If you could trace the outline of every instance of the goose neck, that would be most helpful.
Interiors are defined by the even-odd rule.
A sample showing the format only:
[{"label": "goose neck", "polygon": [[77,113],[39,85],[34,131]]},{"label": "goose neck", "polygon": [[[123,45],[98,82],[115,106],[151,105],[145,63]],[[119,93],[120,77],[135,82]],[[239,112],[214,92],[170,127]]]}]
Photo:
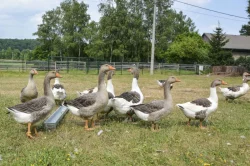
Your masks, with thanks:
[{"label": "goose neck", "polygon": [[60,84],[59,79],[60,78],[55,78],[55,83],[53,84]]},{"label": "goose neck", "polygon": [[173,103],[172,98],[172,96],[170,92],[170,83],[166,81],[165,85],[164,86],[164,108],[161,112],[164,114],[167,114],[171,112],[173,106],[172,101]]},{"label": "goose neck", "polygon": [[209,98],[216,102],[218,102],[218,98],[216,90],[216,87],[210,87],[210,94]]},{"label": "goose neck", "polygon": [[47,96],[52,97],[53,99],[53,94],[50,87],[50,81],[51,79],[47,77],[45,77],[44,82],[44,95]]},{"label": "goose neck", "polygon": [[133,78],[132,83],[132,91],[134,91],[138,89],[139,88],[138,83],[138,79],[137,78]]},{"label": "goose neck", "polygon": [[105,78],[105,73],[104,72],[100,72],[99,74],[98,83],[98,91],[101,91],[107,88],[105,86],[104,76]]},{"label": "goose neck", "polygon": [[114,87],[112,83],[112,79],[109,79],[107,82],[107,91],[111,93],[115,96],[114,91]]}]

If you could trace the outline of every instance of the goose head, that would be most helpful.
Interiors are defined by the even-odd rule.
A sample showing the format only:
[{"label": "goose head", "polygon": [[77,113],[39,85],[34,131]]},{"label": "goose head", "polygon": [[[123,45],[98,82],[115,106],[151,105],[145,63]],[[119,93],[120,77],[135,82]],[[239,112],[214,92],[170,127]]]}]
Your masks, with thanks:
[{"label": "goose head", "polygon": [[105,64],[101,66],[99,72],[101,73],[105,73],[105,75],[108,71],[112,70],[114,70],[116,69],[112,66],[107,64]]},{"label": "goose head", "polygon": [[227,83],[220,79],[218,79],[214,80],[211,84],[212,89],[213,88],[220,85],[227,85]]},{"label": "goose head", "polygon": [[172,86],[172,84],[177,82],[181,82],[182,81],[177,78],[173,76],[171,76],[165,81],[167,82],[171,85],[169,86]]},{"label": "goose head", "polygon": [[135,78],[138,80],[139,78],[139,70],[134,64],[129,70],[128,68],[129,73],[130,71],[132,75],[133,73],[134,77]]},{"label": "goose head", "polygon": [[61,78],[63,77],[57,72],[55,71],[51,71],[49,72],[48,72],[46,76],[48,79]]},{"label": "goose head", "polygon": [[243,80],[242,78],[243,82],[246,78],[246,81],[249,81],[250,78],[247,76],[250,76],[250,74],[248,72],[244,72],[243,75]]},{"label": "goose head", "polygon": [[31,75],[34,75],[38,74],[37,70],[35,69],[31,69],[30,72]]}]

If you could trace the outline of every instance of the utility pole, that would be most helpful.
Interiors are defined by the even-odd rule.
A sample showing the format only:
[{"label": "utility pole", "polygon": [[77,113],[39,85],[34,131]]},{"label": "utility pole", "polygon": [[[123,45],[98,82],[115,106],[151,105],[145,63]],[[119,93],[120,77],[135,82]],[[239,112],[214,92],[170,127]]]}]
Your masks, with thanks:
[{"label": "utility pole", "polygon": [[156,0],[154,0],[154,6],[153,21],[153,26],[152,30],[153,29],[152,37],[152,41],[151,56],[151,60],[150,71],[150,75],[153,75],[154,73],[154,58],[155,44],[155,26],[156,12]]}]

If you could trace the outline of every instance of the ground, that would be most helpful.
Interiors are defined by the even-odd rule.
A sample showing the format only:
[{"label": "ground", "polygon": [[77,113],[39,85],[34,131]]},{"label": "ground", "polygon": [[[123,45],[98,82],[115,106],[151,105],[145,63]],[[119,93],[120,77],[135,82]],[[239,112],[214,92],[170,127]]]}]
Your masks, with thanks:
[{"label": "ground", "polygon": [[[28,72],[22,72],[0,71],[0,161],[0,165],[114,165],[205,165],[250,165],[250,95],[248,94],[234,101],[226,102],[224,98],[217,87],[217,92],[219,99],[219,108],[208,118],[208,122],[203,124],[208,128],[202,131],[199,127],[198,122],[193,121],[190,127],[186,126],[187,119],[179,109],[175,105],[171,114],[159,121],[160,131],[156,132],[151,132],[149,123],[137,120],[136,123],[126,123],[120,122],[114,113],[94,131],[85,131],[83,120],[68,112],[55,131],[46,131],[41,123],[38,129],[39,136],[32,140],[27,138],[25,134],[27,127],[16,122],[7,112],[6,107],[20,103],[19,98],[21,89],[27,84],[28,78]],[[156,79],[164,79],[171,75],[177,76],[182,81],[175,84],[171,92],[173,97],[173,104],[186,102],[201,97],[208,97],[210,83],[219,76],[180,75],[177,73],[166,72],[162,73],[158,72],[151,77],[148,72],[144,71],[140,76],[138,83],[145,97],[145,102],[163,98],[163,90],[158,87]],[[97,77],[94,73],[86,75],[83,71],[70,71],[69,73],[61,72],[62,78],[60,82],[64,85],[68,95],[68,99],[72,99],[76,97],[76,91],[81,91],[96,86],[97,82]],[[132,75],[123,72],[122,76],[118,71],[113,80],[116,95],[128,90],[131,88]],[[34,78],[39,91],[39,96],[43,95],[43,88],[42,86],[45,72],[40,72]],[[242,77],[219,77],[231,85],[237,85],[242,83]],[[101,129],[103,131],[99,136],[98,133]]]}]

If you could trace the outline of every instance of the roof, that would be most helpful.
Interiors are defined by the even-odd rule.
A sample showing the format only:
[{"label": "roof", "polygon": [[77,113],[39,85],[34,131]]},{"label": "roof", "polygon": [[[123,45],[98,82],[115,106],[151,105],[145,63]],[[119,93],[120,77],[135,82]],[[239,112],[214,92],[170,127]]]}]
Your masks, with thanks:
[{"label": "roof", "polygon": [[[240,35],[229,35],[225,34],[227,40],[228,38],[229,40],[229,41],[225,46],[221,47],[227,49],[244,50],[250,50],[250,36]],[[202,36],[204,40],[205,35],[210,41],[212,37],[212,33],[204,33]]]}]

